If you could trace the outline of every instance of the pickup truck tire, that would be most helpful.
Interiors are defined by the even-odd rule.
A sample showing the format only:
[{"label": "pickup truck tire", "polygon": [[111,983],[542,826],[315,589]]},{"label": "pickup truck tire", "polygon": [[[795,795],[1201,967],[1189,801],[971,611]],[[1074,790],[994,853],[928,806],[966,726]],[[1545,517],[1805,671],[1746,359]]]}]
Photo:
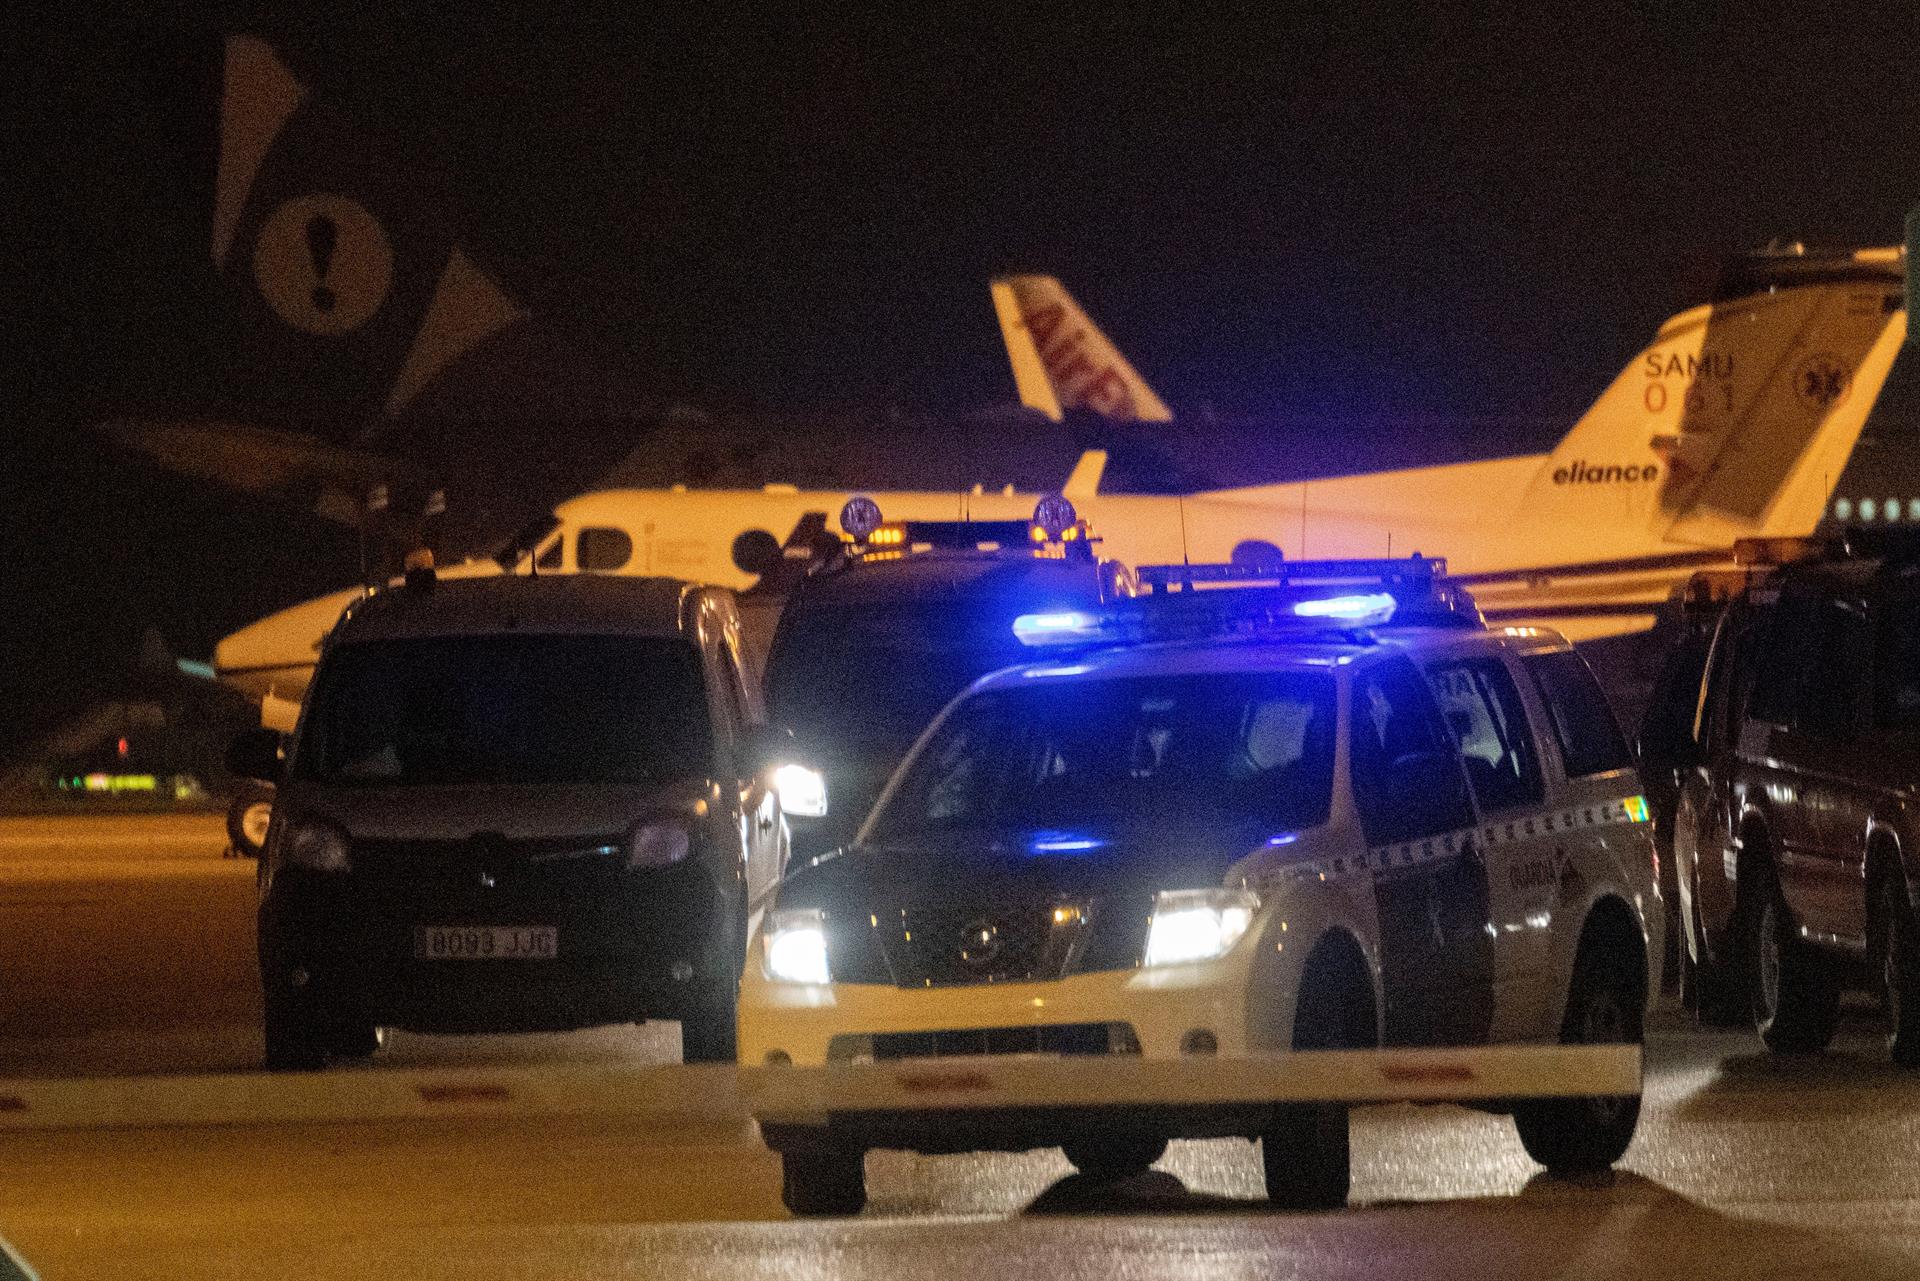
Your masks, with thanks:
[{"label": "pickup truck tire", "polygon": [[[1339,1208],[1347,1202],[1351,1178],[1349,1107],[1344,1103],[1278,1104],[1259,1139],[1266,1192],[1271,1203],[1284,1209],[1319,1210]],[[1356,1048],[1374,1043],[1372,992],[1355,953],[1347,949],[1326,952],[1317,966],[1310,958],[1308,975],[1300,991],[1294,1022],[1293,1048],[1297,1050]]]},{"label": "pickup truck tire", "polygon": [[1084,1137],[1061,1145],[1067,1159],[1080,1173],[1096,1179],[1117,1179],[1139,1174],[1150,1168],[1166,1151],[1169,1142],[1163,1137],[1143,1134],[1122,1133]]},{"label": "pickup truck tire", "polygon": [[1903,1066],[1920,1066],[1920,933],[1902,876],[1891,872],[1880,879],[1880,905],[1882,928],[1881,965],[1889,1050],[1892,1061]]},{"label": "pickup truck tire", "polygon": [[[1637,1095],[1523,1100],[1517,1103],[1512,1117],[1527,1155],[1554,1173],[1578,1173],[1607,1169],[1623,1155],[1636,1131],[1642,1096]],[[1635,964],[1590,939],[1582,948],[1575,962],[1561,1034],[1563,1044],[1639,1044],[1644,1040],[1643,1015],[1646,993]]]},{"label": "pickup truck tire", "polygon": [[1798,936],[1789,910],[1776,884],[1770,881],[1757,889],[1757,905],[1751,913],[1749,930],[1751,997],[1754,1026],[1767,1047],[1776,1053],[1809,1054],[1822,1052],[1832,1041],[1839,1009],[1840,978],[1836,961]]},{"label": "pickup truck tire", "polygon": [[858,1149],[824,1146],[810,1146],[782,1152],[782,1201],[793,1215],[805,1217],[828,1216],[851,1216],[859,1213],[866,1203],[864,1153]]}]

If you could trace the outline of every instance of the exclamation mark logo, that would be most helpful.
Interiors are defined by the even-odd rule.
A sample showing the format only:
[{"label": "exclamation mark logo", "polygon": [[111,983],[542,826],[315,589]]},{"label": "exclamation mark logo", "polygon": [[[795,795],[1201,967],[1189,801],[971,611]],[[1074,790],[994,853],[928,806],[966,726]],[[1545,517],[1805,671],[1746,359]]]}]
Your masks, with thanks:
[{"label": "exclamation mark logo", "polygon": [[333,219],[324,213],[316,213],[307,222],[304,230],[307,247],[314,270],[315,285],[310,292],[313,308],[320,313],[330,313],[338,302],[334,290],[326,284],[338,239],[338,228]]},{"label": "exclamation mark logo", "polygon": [[344,196],[318,193],[293,199],[279,206],[260,227],[253,255],[254,276],[263,298],[287,325],[312,334],[334,336],[349,333],[373,318],[387,299],[393,279],[393,252],[383,229],[362,204]]}]

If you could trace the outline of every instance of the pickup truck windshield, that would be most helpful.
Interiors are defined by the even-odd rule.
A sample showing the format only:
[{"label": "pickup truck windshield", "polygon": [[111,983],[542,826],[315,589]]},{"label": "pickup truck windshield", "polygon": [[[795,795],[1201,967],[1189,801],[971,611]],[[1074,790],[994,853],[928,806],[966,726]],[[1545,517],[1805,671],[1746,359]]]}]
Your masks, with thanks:
[{"label": "pickup truck windshield", "polygon": [[1042,826],[1069,829],[1259,822],[1280,832],[1323,823],[1329,810],[1335,739],[1335,702],[1333,680],[1319,673],[1253,673],[1130,678],[1052,684],[980,694],[959,707],[924,748],[875,824],[874,839],[884,842],[932,830]]},{"label": "pickup truck windshield", "polygon": [[298,776],[335,785],[400,785],[503,783],[608,783],[653,785],[708,768],[710,732],[698,653],[690,643],[676,639],[552,634],[434,637],[349,644],[332,651],[323,663],[295,763]]}]

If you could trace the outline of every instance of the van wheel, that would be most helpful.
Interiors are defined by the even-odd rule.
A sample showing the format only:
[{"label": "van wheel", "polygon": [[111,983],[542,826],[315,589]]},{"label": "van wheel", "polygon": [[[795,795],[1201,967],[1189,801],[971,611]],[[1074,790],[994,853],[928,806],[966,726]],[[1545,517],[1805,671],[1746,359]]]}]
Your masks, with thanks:
[{"label": "van wheel", "polygon": [[327,1055],[327,1040],[320,1020],[316,1018],[309,1004],[287,994],[270,992],[265,996],[263,1027],[265,1047],[264,1066],[267,1071],[314,1071],[325,1067]]},{"label": "van wheel", "polygon": [[796,1216],[851,1216],[859,1213],[866,1203],[864,1152],[857,1149],[834,1147],[809,1147],[782,1152],[782,1200],[789,1211]]},{"label": "van wheel", "polygon": [[346,1021],[335,1027],[327,1045],[329,1055],[344,1058],[369,1058],[385,1045],[387,1038],[387,1029],[364,1021]]},{"label": "van wheel", "polygon": [[259,858],[263,851],[276,792],[272,786],[257,782],[243,782],[237,788],[227,809],[226,828],[232,853],[244,857]]},{"label": "van wheel", "polygon": [[681,1032],[683,1063],[697,1063],[734,1062],[737,1054],[737,1025],[735,1005],[730,1001],[723,1005],[688,1010],[681,1020]]},{"label": "van wheel", "polygon": [[1835,961],[1798,936],[1777,884],[1769,883],[1759,889],[1758,907],[1751,915],[1749,935],[1749,963],[1750,997],[1755,1028],[1769,1049],[1778,1053],[1809,1054],[1825,1050],[1833,1036],[1838,1016],[1840,984]]},{"label": "van wheel", "polygon": [[1880,905],[1882,928],[1880,966],[1887,1023],[1887,1038],[1891,1059],[1902,1066],[1920,1066],[1920,937],[1903,878],[1895,871],[1880,878]]},{"label": "van wheel", "polygon": [[[1513,1118],[1523,1146],[1531,1158],[1555,1173],[1606,1170],[1624,1154],[1637,1128],[1642,1096],[1636,1095],[1524,1100],[1516,1104]],[[1638,967],[1592,939],[1583,944],[1574,969],[1561,1036],[1562,1044],[1642,1044],[1645,993],[1638,977]]]},{"label": "van wheel", "polygon": [[1081,1173],[1097,1179],[1116,1179],[1139,1174],[1150,1168],[1165,1152],[1168,1146],[1167,1138],[1151,1135],[1121,1133],[1086,1137],[1062,1144],[1062,1149],[1068,1161]]}]

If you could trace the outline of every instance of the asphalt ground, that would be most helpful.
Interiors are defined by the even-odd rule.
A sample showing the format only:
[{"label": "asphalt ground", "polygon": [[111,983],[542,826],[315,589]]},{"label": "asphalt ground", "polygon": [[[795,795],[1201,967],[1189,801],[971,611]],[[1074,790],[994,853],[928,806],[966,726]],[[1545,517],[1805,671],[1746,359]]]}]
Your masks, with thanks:
[{"label": "asphalt ground", "polygon": [[[1749,1034],[1693,1032],[1675,1014],[1661,1018],[1648,1047],[1646,1109],[1635,1145],[1612,1177],[1578,1183],[1547,1176],[1525,1158],[1507,1120],[1449,1106],[1368,1108],[1355,1113],[1353,1204],[1339,1214],[1277,1214],[1262,1203],[1256,1150],[1238,1139],[1175,1145],[1153,1172],[1116,1184],[1077,1177],[1057,1152],[929,1158],[882,1152],[869,1158],[870,1208],[856,1221],[792,1222],[778,1203],[778,1165],[742,1119],[720,1115],[500,1116],[310,1124],[247,1124],[0,1132],[0,1231],[45,1278],[440,1277],[1197,1277],[1911,1277],[1920,1274],[1920,1077],[1890,1068],[1865,1007],[1852,1010],[1834,1052],[1804,1061],[1767,1058]],[[258,1060],[251,944],[252,864],[221,858],[218,822],[198,819],[0,821],[0,1072],[17,1078],[244,1069]],[[540,1064],[560,1077],[599,1065],[672,1062],[678,1035],[667,1025],[550,1037],[398,1038],[354,1079],[425,1068]]]}]

